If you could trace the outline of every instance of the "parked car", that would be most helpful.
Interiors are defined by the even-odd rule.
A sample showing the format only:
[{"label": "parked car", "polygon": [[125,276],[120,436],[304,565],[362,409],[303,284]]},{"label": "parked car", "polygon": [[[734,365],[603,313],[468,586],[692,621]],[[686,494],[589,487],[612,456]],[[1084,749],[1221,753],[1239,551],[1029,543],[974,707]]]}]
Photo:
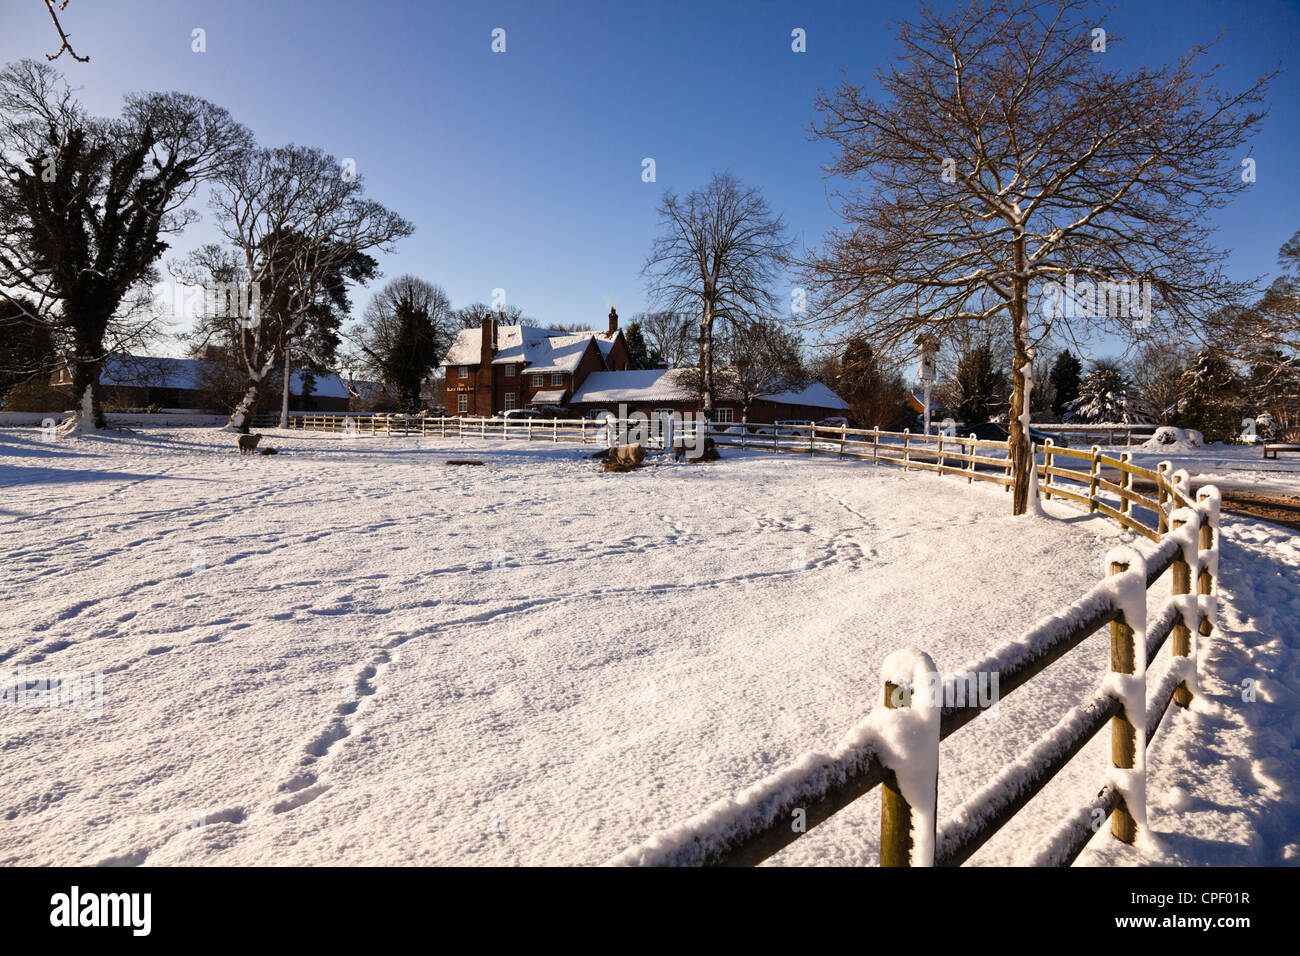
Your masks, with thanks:
[{"label": "parked car", "polygon": [[848,418],[841,416],[830,416],[818,422],[819,427],[837,428],[848,426]]},{"label": "parked car", "polygon": [[515,408],[502,412],[501,417],[508,420],[516,420],[528,418],[539,418],[543,417],[541,413],[535,409],[529,408]]},{"label": "parked car", "polygon": [[[1009,434],[1008,424],[999,422],[990,422],[972,426],[964,426],[958,429],[958,437],[968,437],[973,433],[978,440],[1006,442]],[[1031,425],[1029,431],[1030,439],[1037,444],[1042,445],[1049,439],[1058,447],[1068,447],[1068,442],[1063,435],[1050,435],[1038,429]]]},{"label": "parked car", "polygon": [[585,419],[602,422],[609,420],[615,420],[616,416],[607,409],[594,409],[587,412]]}]

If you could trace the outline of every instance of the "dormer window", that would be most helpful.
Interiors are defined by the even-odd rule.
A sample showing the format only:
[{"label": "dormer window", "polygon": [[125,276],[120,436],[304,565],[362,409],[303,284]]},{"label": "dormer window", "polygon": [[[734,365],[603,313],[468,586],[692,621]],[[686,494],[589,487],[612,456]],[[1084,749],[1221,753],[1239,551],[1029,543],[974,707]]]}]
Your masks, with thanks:
[{"label": "dormer window", "polygon": [[514,378],[516,375],[516,364],[512,363],[507,363],[504,368],[504,376],[507,378]]},{"label": "dormer window", "polygon": [[459,367],[459,378],[463,379],[467,379],[469,376],[469,366],[463,365]]}]

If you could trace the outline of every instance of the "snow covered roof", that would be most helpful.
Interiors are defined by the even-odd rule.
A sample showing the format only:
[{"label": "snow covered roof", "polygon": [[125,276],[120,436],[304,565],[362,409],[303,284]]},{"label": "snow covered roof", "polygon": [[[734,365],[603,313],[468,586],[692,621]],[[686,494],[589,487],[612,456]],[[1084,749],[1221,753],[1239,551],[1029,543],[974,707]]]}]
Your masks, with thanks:
[{"label": "snow covered roof", "polygon": [[554,389],[552,390],[542,390],[537,392],[530,401],[530,404],[556,404],[561,403],[566,392],[566,389]]},{"label": "snow covered roof", "polygon": [[[671,401],[690,401],[694,396],[685,379],[694,370],[682,369],[656,369],[652,370],[614,371],[595,372],[589,375],[572,399],[574,403]],[[848,408],[848,404],[822,383],[812,382],[801,389],[762,394],[759,398],[766,401],[841,410]]]},{"label": "snow covered roof", "polygon": [[681,376],[689,370],[677,369],[671,370],[654,369],[650,370],[600,371],[589,374],[572,399],[573,403],[625,401],[684,401],[693,398],[692,393],[681,384]]},{"label": "snow covered roof", "polygon": [[796,405],[802,405],[843,410],[848,409],[849,405],[822,382],[812,382],[801,389],[761,395],[760,398],[767,401]]},{"label": "snow covered roof", "polygon": [[[526,325],[498,326],[497,335],[497,351],[491,360],[492,365],[513,364],[527,365],[532,372],[572,372],[576,369],[590,342],[594,339],[603,357],[608,355],[618,333],[589,331],[558,334],[548,330]],[[481,356],[482,327],[461,331],[441,363],[442,366],[478,364]]]},{"label": "snow covered roof", "polygon": [[[116,387],[164,388],[187,390],[198,390],[202,388],[202,371],[206,361],[201,359],[139,356],[115,352],[106,357],[101,366],[101,386]],[[336,374],[315,374],[311,394],[318,397],[347,398],[350,393]],[[304,372],[300,370],[292,370],[291,391],[296,394],[302,394]]]}]

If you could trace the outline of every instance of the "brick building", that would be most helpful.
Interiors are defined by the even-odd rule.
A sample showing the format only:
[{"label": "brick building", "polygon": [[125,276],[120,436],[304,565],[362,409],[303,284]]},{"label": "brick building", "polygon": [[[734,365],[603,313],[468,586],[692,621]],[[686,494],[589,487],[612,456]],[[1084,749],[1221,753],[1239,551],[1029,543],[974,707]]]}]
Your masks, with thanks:
[{"label": "brick building", "polygon": [[575,392],[593,371],[625,371],[631,366],[615,309],[610,309],[608,331],[561,334],[526,325],[501,326],[489,315],[484,316],[480,328],[461,331],[441,364],[445,369],[445,406],[448,415],[491,416],[516,408],[567,405]]}]

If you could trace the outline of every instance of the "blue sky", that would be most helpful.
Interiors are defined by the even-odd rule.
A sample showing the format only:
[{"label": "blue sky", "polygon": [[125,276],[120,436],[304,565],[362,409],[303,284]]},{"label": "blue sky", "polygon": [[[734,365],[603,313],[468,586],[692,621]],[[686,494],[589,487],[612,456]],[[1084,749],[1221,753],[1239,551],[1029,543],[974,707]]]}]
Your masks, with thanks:
[{"label": "blue sky", "polygon": [[[829,149],[806,135],[817,89],[848,78],[869,83],[894,52],[890,21],[915,14],[916,2],[698,3],[461,3],[307,0],[177,2],[72,0],[62,17],[78,51],[92,62],[57,61],[93,112],[113,113],[129,89],[178,89],[206,97],[228,109],[265,144],[306,143],[355,160],[371,194],[415,223],[416,232],[381,262],[387,278],[409,271],[445,286],[456,305],[490,298],[495,287],[539,321],[601,325],[611,303],[626,317],[647,307],[640,267],[656,231],[655,206],[666,186],[686,191],[724,168],[760,187],[794,232],[813,244],[834,223],[821,170]],[[1277,247],[1300,227],[1300,129],[1295,64],[1300,12],[1295,2],[1121,2],[1100,24],[1127,39],[1107,53],[1126,64],[1163,62],[1226,31],[1217,51],[1226,86],[1242,87],[1279,62],[1287,69],[1270,95],[1271,113],[1249,153],[1257,160],[1258,182],[1216,218],[1236,277],[1273,272]],[[0,61],[52,52],[59,46],[41,0],[0,0]],[[214,237],[206,220],[187,231],[167,257]],[[807,53],[791,52],[791,30],[806,30]],[[491,52],[492,29],[506,30],[506,53]],[[657,182],[642,182],[642,159],[655,159]],[[206,53],[191,50],[195,28],[206,32]],[[354,299],[358,312],[370,293],[360,289]]]}]

